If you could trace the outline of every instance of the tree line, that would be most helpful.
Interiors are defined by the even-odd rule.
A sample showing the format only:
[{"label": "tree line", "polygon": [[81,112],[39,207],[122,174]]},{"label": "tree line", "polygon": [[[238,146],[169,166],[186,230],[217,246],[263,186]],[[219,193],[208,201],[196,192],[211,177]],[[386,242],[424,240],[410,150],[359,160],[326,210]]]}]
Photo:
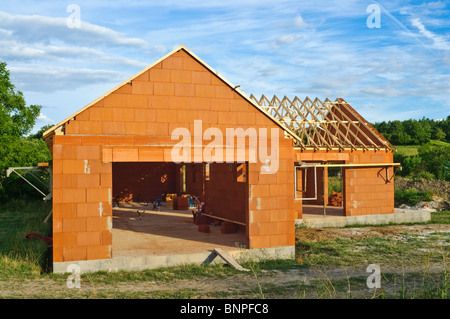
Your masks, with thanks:
[{"label": "tree line", "polygon": [[424,117],[418,120],[410,119],[402,121],[398,120],[373,123],[372,126],[394,145],[424,145],[432,140],[443,141],[450,141],[450,114],[447,118],[438,120],[429,119]]},{"label": "tree line", "polygon": [[439,120],[433,120],[426,118],[415,120],[411,119],[402,121],[392,121],[376,123],[372,124],[377,130],[395,146],[413,145],[417,146],[417,154],[409,155],[398,152],[394,152],[394,162],[399,162],[402,166],[402,171],[398,172],[397,175],[412,178],[438,179],[445,180],[450,180],[450,144],[448,143],[450,139],[450,115],[447,118]]}]

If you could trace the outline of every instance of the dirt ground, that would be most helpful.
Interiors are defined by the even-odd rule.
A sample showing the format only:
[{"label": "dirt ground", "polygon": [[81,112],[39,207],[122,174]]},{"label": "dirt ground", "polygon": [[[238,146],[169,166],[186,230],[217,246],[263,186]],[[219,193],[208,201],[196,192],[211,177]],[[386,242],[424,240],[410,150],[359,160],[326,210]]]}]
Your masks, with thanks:
[{"label": "dirt ground", "polygon": [[417,234],[423,234],[437,232],[450,232],[450,224],[431,224],[423,225],[417,224],[419,225],[398,225],[386,226],[366,227],[344,228],[302,228],[296,230],[296,240],[303,241],[314,241],[333,240],[337,238],[356,239],[361,239],[373,237],[399,237],[402,233]]}]

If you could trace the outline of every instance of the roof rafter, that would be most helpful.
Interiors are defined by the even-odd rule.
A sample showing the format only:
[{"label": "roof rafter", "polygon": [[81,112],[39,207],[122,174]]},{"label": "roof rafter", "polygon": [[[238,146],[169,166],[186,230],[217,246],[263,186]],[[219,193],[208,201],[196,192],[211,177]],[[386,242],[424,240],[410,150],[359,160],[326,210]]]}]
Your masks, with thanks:
[{"label": "roof rafter", "polygon": [[394,147],[380,134],[360,115],[346,102],[340,98],[336,99],[334,102],[327,98],[323,102],[319,98],[311,99],[307,96],[303,101],[296,96],[292,100],[285,96],[281,99],[274,95],[270,100],[263,94],[259,100],[251,93],[250,98],[264,109],[269,114],[278,119],[278,121],[288,129],[296,133],[301,138],[296,141],[296,146],[305,149],[336,149],[340,150],[347,149],[355,150],[358,149],[367,150],[371,149],[375,150],[390,149]]}]

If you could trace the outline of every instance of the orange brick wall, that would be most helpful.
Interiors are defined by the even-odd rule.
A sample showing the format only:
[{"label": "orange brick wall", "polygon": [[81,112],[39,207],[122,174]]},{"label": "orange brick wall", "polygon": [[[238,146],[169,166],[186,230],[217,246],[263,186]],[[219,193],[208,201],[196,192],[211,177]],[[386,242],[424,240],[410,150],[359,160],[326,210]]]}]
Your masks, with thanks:
[{"label": "orange brick wall", "polygon": [[[378,171],[386,178],[385,168],[378,167],[376,168],[363,168],[347,169],[344,176],[345,184],[345,196],[344,200],[346,213],[346,216],[380,214],[387,214],[394,213],[394,182],[386,183],[382,177],[378,175]],[[350,161],[353,163],[393,163],[393,156],[392,152],[356,151],[350,154]],[[389,176],[393,175],[393,168],[389,167]]]},{"label": "orange brick wall", "polygon": [[53,246],[54,254],[53,258],[55,262],[64,261],[111,258],[112,235],[111,231],[112,223],[111,192],[112,183],[111,164],[101,162],[101,146],[84,145],[81,137],[61,136],[55,136],[53,150]]},{"label": "orange brick wall", "polygon": [[261,163],[249,163],[249,218],[247,231],[249,244],[249,248],[262,248],[282,246],[293,246],[295,243],[295,221],[296,215],[294,209],[294,154],[292,144],[292,140],[280,138],[279,143],[279,168],[277,173],[273,174],[261,174]]},{"label": "orange brick wall", "polygon": [[[379,167],[371,167],[369,168],[344,168],[344,174],[343,178],[344,184],[344,209],[347,216],[378,214],[388,214],[394,212],[394,187],[393,183],[386,183],[382,176],[386,177],[385,168]],[[386,163],[393,163],[393,153],[389,151],[377,151],[373,150],[365,151],[330,151],[320,150],[315,152],[310,150],[304,151],[296,149],[294,157],[296,161],[329,162],[341,162],[345,164],[363,164]],[[322,168],[317,168],[318,188],[318,194],[320,198],[323,192],[322,175]],[[302,219],[302,214],[300,210],[300,204],[296,204],[298,219]],[[389,176],[393,175],[393,168],[389,167]],[[321,200],[317,204],[324,204]]]},{"label": "orange brick wall", "polygon": [[[210,71],[184,51],[180,50],[155,65],[115,91],[98,100],[95,104],[76,115],[65,126],[63,136],[53,136],[54,173],[53,202],[54,262],[63,261],[112,258],[111,241],[112,209],[111,203],[113,163],[130,162],[170,162],[172,146],[178,142],[170,139],[171,133],[175,128],[184,127],[194,133],[194,120],[201,120],[203,133],[209,127],[217,128],[225,134],[227,128],[256,128],[277,129],[279,133],[280,155],[280,168],[277,174],[269,175],[260,174],[260,163],[249,163],[247,194],[253,194],[245,210],[249,248],[257,248],[294,245],[293,156],[292,140],[285,138],[282,130],[272,121]],[[232,216],[242,218],[242,210],[236,209]],[[199,191],[198,185],[188,184],[188,190]],[[190,159],[197,159],[193,151]],[[85,170],[86,162],[89,167],[89,173]],[[204,147],[210,141],[202,141]],[[248,155],[248,140],[245,148]],[[228,198],[237,196],[228,194]]]},{"label": "orange brick wall", "polygon": [[236,164],[232,163],[212,163],[210,167],[210,180],[205,182],[205,192],[207,212],[211,213],[214,215],[226,218],[235,221],[246,223],[247,215],[247,198],[248,182],[238,182],[236,174]]}]

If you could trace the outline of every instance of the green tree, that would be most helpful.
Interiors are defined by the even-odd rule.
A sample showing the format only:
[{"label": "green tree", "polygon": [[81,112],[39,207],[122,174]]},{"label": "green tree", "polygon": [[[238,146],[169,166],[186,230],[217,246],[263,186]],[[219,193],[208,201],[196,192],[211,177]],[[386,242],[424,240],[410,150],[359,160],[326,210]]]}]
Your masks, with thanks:
[{"label": "green tree", "polygon": [[437,179],[444,179],[444,172],[446,163],[450,160],[450,146],[446,145],[433,145],[429,143],[419,147],[418,151],[423,163],[428,171],[434,174]]},{"label": "green tree", "polygon": [[42,137],[36,138],[31,137],[27,139],[23,136],[29,133],[32,129],[41,110],[41,106],[35,105],[27,106],[24,98],[22,92],[17,91],[10,79],[10,74],[5,63],[0,61],[0,200],[5,200],[14,197],[35,197],[39,194],[28,185],[16,176],[6,177],[6,170],[8,167],[21,166],[36,166],[38,162],[50,161],[51,157],[50,153]]},{"label": "green tree", "polygon": [[36,118],[40,115],[41,106],[36,105],[26,106],[25,100],[21,91],[16,91],[14,84],[10,81],[10,73],[5,62],[0,62],[0,136],[19,137],[30,132],[35,124]]}]

